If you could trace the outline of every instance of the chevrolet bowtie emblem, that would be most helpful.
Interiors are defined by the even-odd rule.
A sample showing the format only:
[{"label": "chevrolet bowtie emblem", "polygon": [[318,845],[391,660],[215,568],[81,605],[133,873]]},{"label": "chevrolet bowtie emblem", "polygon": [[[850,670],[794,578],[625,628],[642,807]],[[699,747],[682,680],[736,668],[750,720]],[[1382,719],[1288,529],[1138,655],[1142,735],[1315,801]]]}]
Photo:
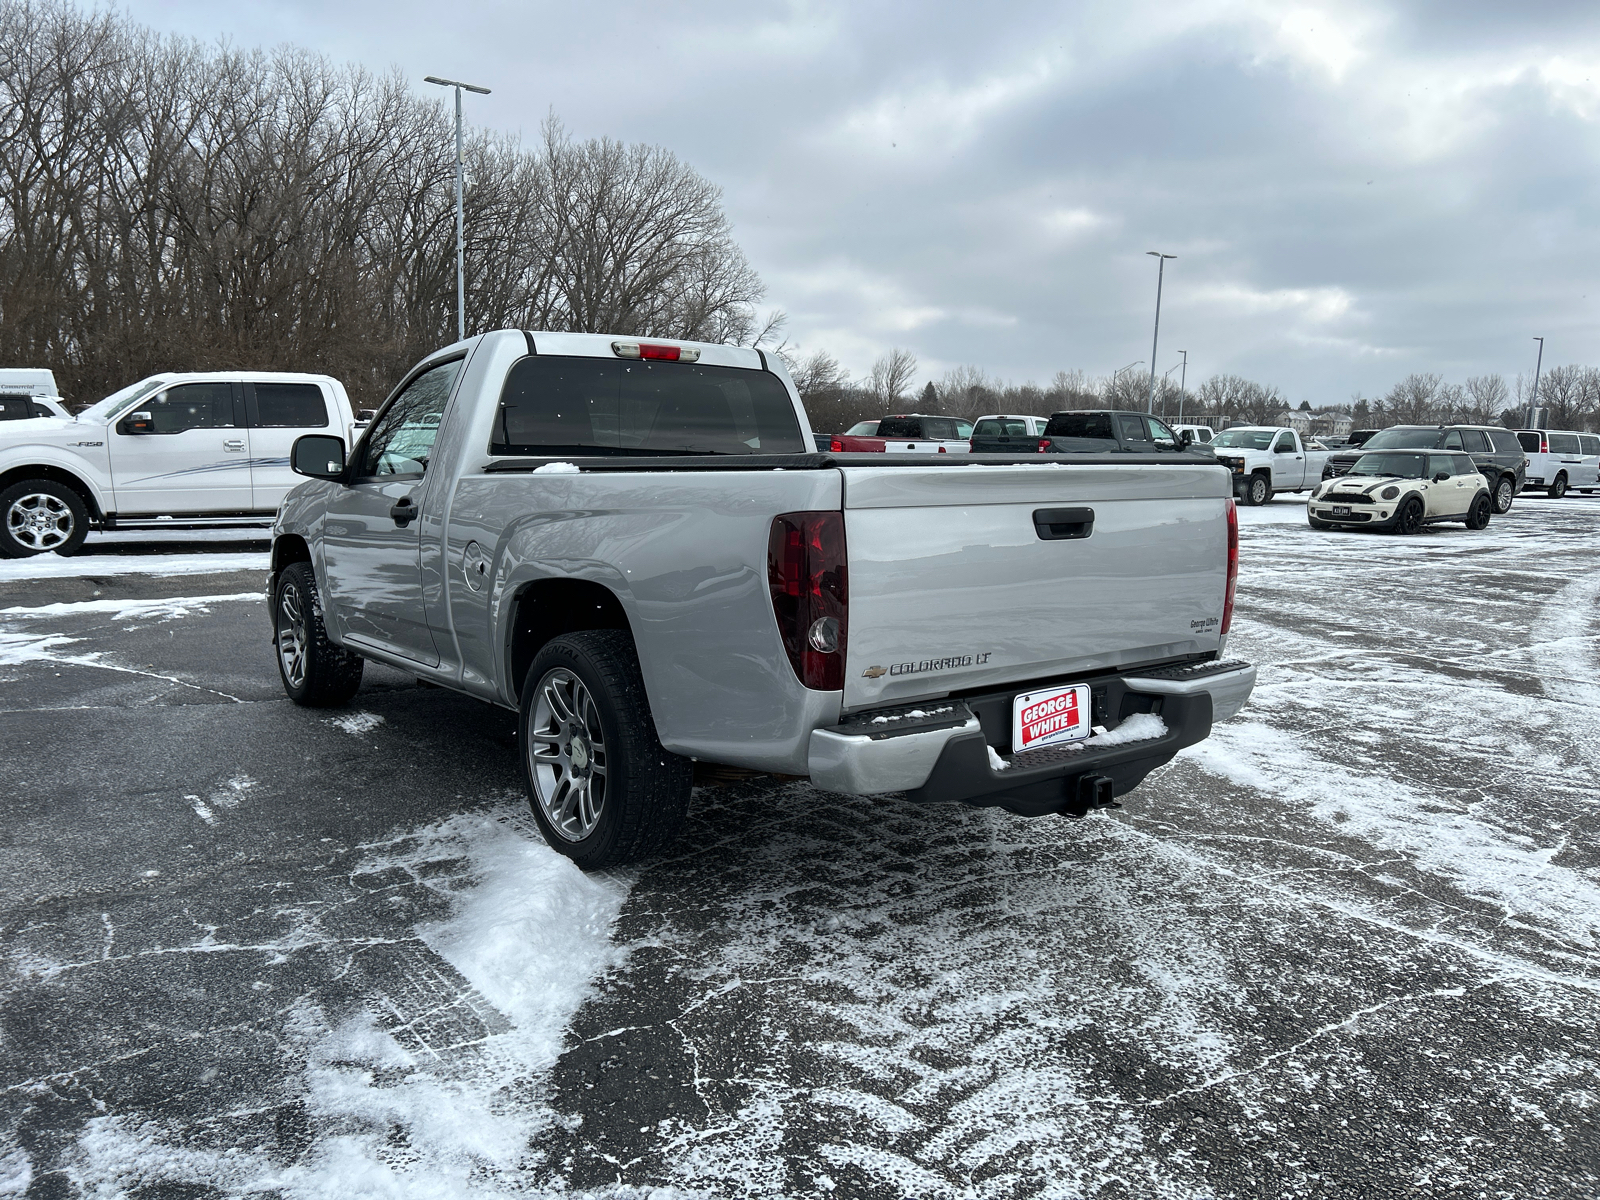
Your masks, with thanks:
[{"label": "chevrolet bowtie emblem", "polygon": [[884,675],[887,673],[887,668],[880,666],[871,666],[862,673],[865,678],[875,679]]}]

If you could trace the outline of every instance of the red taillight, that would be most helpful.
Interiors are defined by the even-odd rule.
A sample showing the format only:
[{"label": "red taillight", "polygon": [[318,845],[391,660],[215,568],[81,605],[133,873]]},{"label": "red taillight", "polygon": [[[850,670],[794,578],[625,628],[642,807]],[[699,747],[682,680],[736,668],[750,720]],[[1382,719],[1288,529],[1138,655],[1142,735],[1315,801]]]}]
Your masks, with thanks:
[{"label": "red taillight", "polygon": [[830,452],[843,452],[843,447],[841,439],[833,437],[830,441]]},{"label": "red taillight", "polygon": [[848,596],[844,525],[842,511],[784,513],[774,519],[770,532],[768,564],[769,586],[781,639],[796,675],[807,688],[830,691],[843,689],[848,619]]},{"label": "red taillight", "polygon": [[1540,453],[1549,453],[1549,445],[1547,437],[1541,434],[1540,439]]},{"label": "red taillight", "polygon": [[1226,500],[1227,510],[1228,535],[1227,544],[1227,581],[1220,630],[1222,636],[1230,632],[1236,593],[1239,562],[1239,531],[1236,504],[1231,497]]},{"label": "red taillight", "polygon": [[678,361],[680,357],[680,348],[676,346],[655,344],[640,343],[640,358],[648,360]]},{"label": "red taillight", "polygon": [[612,343],[612,350],[618,357],[628,359],[638,359],[692,363],[697,362],[701,352],[696,348],[637,342],[629,340],[617,340]]},{"label": "red taillight", "polygon": [[1041,438],[1037,448],[1039,452],[1047,452],[1050,445],[1050,440],[1047,438]]},{"label": "red taillight", "polygon": [[946,446],[940,445],[937,449],[937,453],[943,454],[947,452]]}]

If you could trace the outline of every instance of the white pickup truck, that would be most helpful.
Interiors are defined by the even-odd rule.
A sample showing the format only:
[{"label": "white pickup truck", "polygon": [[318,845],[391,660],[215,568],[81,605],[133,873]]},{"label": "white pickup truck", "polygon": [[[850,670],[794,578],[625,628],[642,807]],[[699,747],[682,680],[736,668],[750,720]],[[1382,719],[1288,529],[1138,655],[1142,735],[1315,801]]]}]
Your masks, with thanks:
[{"label": "white pickup truck", "polygon": [[298,481],[288,465],[293,440],[308,432],[331,432],[349,445],[365,426],[352,411],[343,385],[329,376],[292,373],[233,372],[161,374],[124,388],[74,416],[40,416],[0,422],[0,557],[18,558],[50,551],[69,555],[79,548],[90,528],[187,527],[269,524],[285,493]]},{"label": "white pickup truck", "polygon": [[1231,427],[1216,435],[1210,443],[1219,462],[1232,472],[1236,497],[1251,506],[1265,505],[1277,492],[1306,492],[1319,483],[1331,451],[1308,449],[1297,432],[1287,427],[1241,427]]},{"label": "white pickup truck", "polygon": [[816,453],[803,407],[780,360],[752,348],[506,329],[478,336],[429,356],[402,380],[349,457],[340,438],[305,435],[293,447],[294,469],[312,478],[286,497],[275,525],[269,597],[280,675],[289,698],[305,706],[346,703],[359,687],[365,659],[520,712],[519,747],[534,816],[552,846],[590,868],[660,849],[678,832],[691,789],[691,760],[808,777],[823,790],[1002,806],[1025,815],[1082,814],[1109,804],[1245,703],[1256,669],[1224,658],[1237,572],[1237,524],[1227,476],[1209,456],[1181,453],[972,456],[907,453]]}]

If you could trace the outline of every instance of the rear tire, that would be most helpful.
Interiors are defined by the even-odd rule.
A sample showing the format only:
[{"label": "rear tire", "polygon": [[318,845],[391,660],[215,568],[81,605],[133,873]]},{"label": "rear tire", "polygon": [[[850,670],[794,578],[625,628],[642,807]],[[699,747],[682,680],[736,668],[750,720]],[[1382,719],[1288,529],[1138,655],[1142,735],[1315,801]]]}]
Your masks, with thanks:
[{"label": "rear tire", "polygon": [[347,703],[359,689],[364,669],[364,659],[336,645],[328,638],[314,572],[310,563],[297,561],[280,572],[274,588],[275,622],[274,648],[285,693],[296,704],[309,707],[331,707]]},{"label": "rear tire", "polygon": [[87,535],[89,524],[88,506],[73,487],[48,479],[30,479],[17,482],[0,493],[0,558],[24,558],[52,551],[62,555],[70,555],[80,548]]},{"label": "rear tire", "polygon": [[692,783],[691,760],[666,751],[659,742],[632,639],[625,631],[593,630],[563,635],[547,643],[537,654],[524,682],[519,721],[520,758],[532,813],[549,845],[585,871],[614,866],[663,852],[676,838],[685,820]]},{"label": "rear tire", "polygon": [[1464,523],[1468,529],[1481,530],[1487,527],[1490,521],[1492,513],[1492,503],[1487,493],[1480,493],[1474,500]]},{"label": "rear tire", "polygon": [[1412,495],[1403,502],[1393,521],[1392,531],[1398,534],[1409,535],[1417,533],[1424,523],[1425,508],[1421,498]]},{"label": "rear tire", "polygon": [[1548,489],[1549,497],[1557,499],[1563,498],[1568,489],[1568,480],[1565,473],[1559,473]]},{"label": "rear tire", "polygon": [[1496,514],[1503,515],[1509,512],[1512,506],[1515,495],[1515,483],[1513,478],[1508,475],[1500,478],[1495,485],[1493,493],[1493,506]]}]

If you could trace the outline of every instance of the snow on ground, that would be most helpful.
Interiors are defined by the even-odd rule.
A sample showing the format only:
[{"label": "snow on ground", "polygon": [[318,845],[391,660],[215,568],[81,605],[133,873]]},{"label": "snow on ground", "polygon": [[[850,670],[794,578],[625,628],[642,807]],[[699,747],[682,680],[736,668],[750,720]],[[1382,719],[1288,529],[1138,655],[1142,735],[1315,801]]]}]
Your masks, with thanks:
[{"label": "snow on ground", "polygon": [[[1481,534],[1446,525],[1411,537],[1310,531],[1300,502],[1242,510],[1241,599],[1229,651],[1260,666],[1252,704],[1101,817],[1070,821],[837,796],[772,779],[698,791],[689,835],[668,860],[625,875],[585,877],[543,845],[521,799],[468,790],[498,763],[455,732],[440,733],[436,694],[363,692],[358,710],[297,725],[291,706],[260,704],[306,745],[285,773],[307,792],[283,828],[301,839],[357,778],[415,771],[419,743],[440,763],[426,790],[462,810],[366,840],[323,874],[265,876],[234,923],[203,915],[216,884],[180,890],[182,939],[115,931],[97,896],[75,957],[50,944],[61,917],[17,922],[5,994],[29,1002],[88,972],[226,959],[240,966],[184,985],[207,999],[259,984],[275,1001],[251,1031],[272,1045],[282,1075],[247,1086],[215,1113],[174,1115],[136,1088],[102,1086],[106,1062],[83,1065],[95,1111],[50,1162],[0,1131],[0,1184],[52,1172],[80,1195],[161,1194],[181,1186],[296,1197],[587,1194],[614,1196],[895,1195],[974,1197],[1594,1194],[1600,1069],[1600,642],[1599,501],[1524,499]],[[205,761],[181,812],[209,837],[264,819],[287,786],[256,769]],[[256,595],[0,611],[8,636],[70,639],[71,619],[203,623]],[[43,643],[16,670],[104,660],[101,650]],[[77,1070],[29,1079],[40,1104],[78,1089]],[[186,1049],[170,1090],[189,1089]]]},{"label": "snow on ground", "polygon": [[133,574],[172,576],[246,570],[266,573],[270,567],[270,530],[249,528],[201,530],[91,532],[78,554],[65,557],[51,553],[15,560],[0,559],[0,583],[40,579]]},{"label": "snow on ground", "polygon": [[[396,901],[413,891],[429,892],[446,905],[446,915],[415,928],[417,942],[456,970],[466,989],[404,1012],[392,996],[373,996],[370,1006],[333,1015],[309,997],[293,1001],[285,1013],[285,1050],[302,1065],[289,1082],[316,1133],[309,1153],[286,1158],[261,1146],[196,1144],[192,1130],[133,1115],[110,1115],[87,1122],[70,1175],[84,1192],[117,1196],[149,1186],[205,1186],[233,1194],[261,1193],[312,1200],[350,1196],[467,1197],[515,1191],[528,1172],[531,1138],[554,1117],[541,1101],[536,1083],[561,1053],[564,1028],[596,976],[618,959],[609,934],[627,882],[587,876],[545,846],[520,800],[449,818],[366,847],[350,878],[387,890]],[[248,949],[288,957],[329,937],[318,921],[292,912],[277,938]],[[207,948],[221,954],[244,948],[214,943]]]}]

